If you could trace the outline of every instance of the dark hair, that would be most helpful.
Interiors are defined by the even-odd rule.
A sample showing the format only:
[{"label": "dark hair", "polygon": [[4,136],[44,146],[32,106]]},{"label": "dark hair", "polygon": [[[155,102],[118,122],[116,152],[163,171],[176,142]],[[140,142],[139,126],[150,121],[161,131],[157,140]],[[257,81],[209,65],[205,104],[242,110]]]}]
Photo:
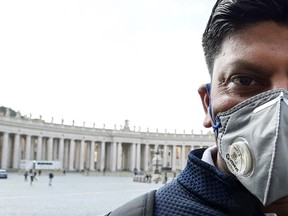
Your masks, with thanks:
[{"label": "dark hair", "polygon": [[212,10],[211,15],[208,22],[202,38],[202,44],[206,61],[210,75],[212,76],[213,70],[213,66],[215,57],[219,54],[223,40],[228,36],[230,36],[236,32],[252,25],[265,21],[273,21],[280,24],[288,25],[288,0],[217,0],[217,1]]}]

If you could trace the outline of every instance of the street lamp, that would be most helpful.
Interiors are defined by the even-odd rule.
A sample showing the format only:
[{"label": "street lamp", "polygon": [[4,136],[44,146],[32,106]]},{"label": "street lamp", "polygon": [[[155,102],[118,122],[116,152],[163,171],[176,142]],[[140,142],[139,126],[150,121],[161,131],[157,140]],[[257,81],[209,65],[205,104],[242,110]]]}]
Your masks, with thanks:
[{"label": "street lamp", "polygon": [[[160,174],[160,172],[162,165],[162,159],[160,155],[163,151],[163,149],[159,149],[159,147],[151,149],[151,152],[153,152],[155,156],[154,157],[152,160],[152,163],[153,167],[155,166],[154,174]],[[160,167],[160,171],[159,169]]]}]

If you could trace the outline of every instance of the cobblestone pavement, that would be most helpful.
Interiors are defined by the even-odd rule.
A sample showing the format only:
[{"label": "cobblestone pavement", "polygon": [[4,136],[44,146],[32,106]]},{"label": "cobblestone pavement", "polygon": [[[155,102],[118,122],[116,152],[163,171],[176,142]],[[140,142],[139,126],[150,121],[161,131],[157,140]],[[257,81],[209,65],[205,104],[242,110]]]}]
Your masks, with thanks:
[{"label": "cobblestone pavement", "polygon": [[48,186],[48,174],[38,176],[32,187],[28,176],[28,181],[24,181],[24,176],[14,173],[9,173],[8,179],[0,179],[0,215],[3,216],[85,216],[101,216],[133,198],[139,195],[154,189],[159,188],[163,184],[133,182],[131,177],[90,176],[86,176],[76,173],[68,173],[64,176],[55,176],[52,182],[52,186]]}]

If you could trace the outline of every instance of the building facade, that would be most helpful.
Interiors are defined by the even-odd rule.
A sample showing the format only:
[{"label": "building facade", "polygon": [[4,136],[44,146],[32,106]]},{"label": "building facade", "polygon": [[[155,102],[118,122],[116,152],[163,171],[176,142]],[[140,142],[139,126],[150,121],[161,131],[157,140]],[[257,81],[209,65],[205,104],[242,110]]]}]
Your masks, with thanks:
[{"label": "building facade", "polygon": [[82,126],[66,125],[62,124],[48,123],[40,119],[24,118],[19,114],[13,117],[8,112],[0,114],[0,167],[4,169],[13,170],[25,169],[20,165],[24,163],[29,164],[39,161],[55,161],[59,162],[61,169],[68,171],[78,171],[86,169],[92,171],[103,171],[105,170],[113,172],[120,171],[132,171],[136,168],[137,170],[148,171],[152,171],[152,160],[157,150],[161,156],[163,167],[173,171],[182,170],[186,164],[187,156],[190,151],[197,148],[208,147],[215,143],[213,134],[197,134],[157,133],[134,131],[129,130],[128,120],[123,128],[119,130],[116,129],[94,128]]}]

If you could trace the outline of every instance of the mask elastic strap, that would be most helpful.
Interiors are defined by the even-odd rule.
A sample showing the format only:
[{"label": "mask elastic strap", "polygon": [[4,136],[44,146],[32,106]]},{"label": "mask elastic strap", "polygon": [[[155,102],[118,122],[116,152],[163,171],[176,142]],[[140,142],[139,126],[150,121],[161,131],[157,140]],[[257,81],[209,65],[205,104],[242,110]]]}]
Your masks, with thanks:
[{"label": "mask elastic strap", "polygon": [[214,119],[212,114],[212,110],[211,95],[210,97],[211,91],[211,84],[210,83],[206,84],[206,90],[208,95],[209,101],[209,111],[210,117],[212,121],[212,126],[214,134],[215,133],[217,139],[218,137],[218,132],[219,134],[218,129],[222,126],[221,123],[220,119],[217,114],[216,117],[216,119]]}]

